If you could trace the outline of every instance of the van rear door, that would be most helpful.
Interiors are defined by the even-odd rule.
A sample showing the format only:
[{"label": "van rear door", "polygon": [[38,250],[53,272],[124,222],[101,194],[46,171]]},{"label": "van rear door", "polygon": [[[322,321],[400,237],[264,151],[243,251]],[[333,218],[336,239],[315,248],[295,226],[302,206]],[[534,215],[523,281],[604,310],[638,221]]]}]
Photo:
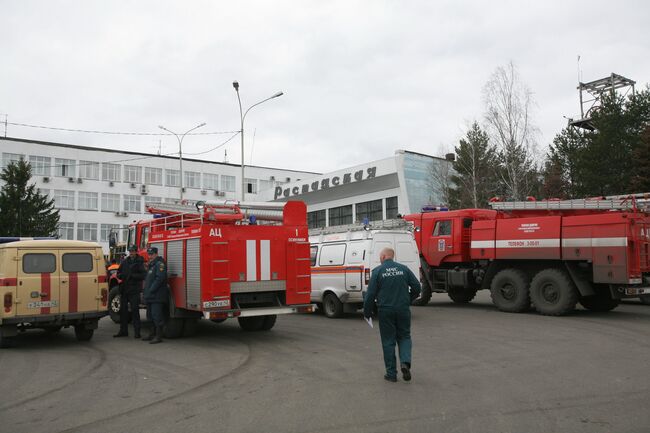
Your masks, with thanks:
[{"label": "van rear door", "polygon": [[345,287],[346,291],[361,291],[363,286],[363,281],[362,281],[364,269],[363,264],[365,251],[364,250],[365,242],[361,241],[355,241],[348,244],[345,263]]},{"label": "van rear door", "polygon": [[36,249],[26,249],[18,248],[17,253],[17,261],[18,265],[17,274],[17,298],[16,315],[21,316],[30,316],[44,314],[54,314],[59,313],[60,300],[59,263],[57,251],[47,251]]},{"label": "van rear door", "polygon": [[61,262],[60,279],[61,301],[60,311],[72,313],[90,311],[96,311],[99,307],[99,288],[98,273],[96,267],[95,250],[83,249],[68,249],[60,251]]}]

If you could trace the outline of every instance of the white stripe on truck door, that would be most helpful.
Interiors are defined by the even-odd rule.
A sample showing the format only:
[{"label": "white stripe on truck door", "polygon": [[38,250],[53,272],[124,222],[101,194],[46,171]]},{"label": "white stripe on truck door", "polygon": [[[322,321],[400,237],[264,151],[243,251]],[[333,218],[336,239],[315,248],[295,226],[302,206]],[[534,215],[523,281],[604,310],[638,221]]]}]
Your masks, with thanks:
[{"label": "white stripe on truck door", "polygon": [[260,240],[260,267],[261,272],[260,280],[271,280],[270,253],[270,240]]},{"label": "white stripe on truck door", "polygon": [[256,253],[257,255],[256,246],[256,240],[246,240],[246,277],[247,281],[257,281],[257,260]]}]

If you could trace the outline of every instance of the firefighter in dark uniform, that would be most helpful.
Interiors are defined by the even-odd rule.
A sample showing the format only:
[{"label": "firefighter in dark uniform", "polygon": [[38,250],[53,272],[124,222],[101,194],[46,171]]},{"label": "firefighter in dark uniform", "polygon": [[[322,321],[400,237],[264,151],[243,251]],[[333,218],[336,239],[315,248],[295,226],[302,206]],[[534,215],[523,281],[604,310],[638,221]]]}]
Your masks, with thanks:
[{"label": "firefighter in dark uniform", "polygon": [[411,355],[412,343],[410,333],[411,316],[410,311],[410,303],[420,294],[421,288],[419,280],[408,267],[394,261],[394,249],[386,248],[381,251],[380,256],[381,265],[373,269],[370,281],[364,302],[364,317],[371,318],[376,304],[378,317],[386,373],[384,377],[387,381],[393,382],[397,381],[397,374],[395,354],[395,345],[398,345],[400,365],[404,380],[409,381],[411,377]]},{"label": "firefighter in dark uniform", "polygon": [[158,251],[156,247],[150,247],[147,251],[149,258],[148,270],[144,285],[144,299],[147,305],[147,317],[152,321],[153,325],[150,335],[144,338],[145,341],[150,341],[150,345],[162,342],[162,337],[165,320],[165,309],[167,305],[169,297],[169,293],[167,283],[167,267],[163,258],[158,255]]},{"label": "firefighter in dark uniform", "polygon": [[141,338],[140,333],[141,326],[140,319],[140,299],[142,288],[142,283],[146,275],[144,260],[141,256],[137,254],[137,247],[132,245],[129,249],[129,255],[119,266],[117,273],[117,277],[121,280],[120,291],[120,331],[113,337],[121,337],[128,336],[129,306],[130,306],[135,338]]}]

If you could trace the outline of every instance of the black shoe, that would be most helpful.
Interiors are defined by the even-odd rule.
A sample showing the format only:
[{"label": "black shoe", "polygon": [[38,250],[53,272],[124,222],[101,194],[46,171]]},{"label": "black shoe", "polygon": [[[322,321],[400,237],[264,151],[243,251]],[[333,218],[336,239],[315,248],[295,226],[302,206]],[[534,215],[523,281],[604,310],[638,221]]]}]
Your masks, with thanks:
[{"label": "black shoe", "polygon": [[163,341],[159,336],[155,336],[149,343],[150,344],[155,344],[162,343]]},{"label": "black shoe", "polygon": [[134,335],[135,340],[136,339],[140,339],[141,338],[141,334],[138,332],[137,331]]},{"label": "black shoe", "polygon": [[403,379],[406,381],[410,381],[411,379],[410,367],[408,364],[404,363],[402,363],[401,366],[401,370],[403,375]]},{"label": "black shoe", "polygon": [[150,341],[154,339],[155,335],[155,333],[151,333],[147,336],[142,338],[143,341]]},{"label": "black shoe", "polygon": [[384,375],[384,379],[387,381],[392,382],[397,382],[397,378],[395,377],[390,376],[386,375]]},{"label": "black shoe", "polygon": [[113,335],[114,338],[123,337],[127,337],[128,335],[128,333],[122,332],[118,332],[117,334]]}]

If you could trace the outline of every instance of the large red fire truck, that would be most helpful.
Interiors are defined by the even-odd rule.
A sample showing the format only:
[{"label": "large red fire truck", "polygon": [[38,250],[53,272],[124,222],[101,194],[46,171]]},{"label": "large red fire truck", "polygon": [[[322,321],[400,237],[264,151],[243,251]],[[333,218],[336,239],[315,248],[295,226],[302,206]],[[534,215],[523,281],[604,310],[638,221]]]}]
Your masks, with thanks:
[{"label": "large red fire truck", "polygon": [[573,310],[578,302],[589,310],[609,311],[617,306],[621,298],[646,297],[650,294],[650,214],[647,207],[649,194],[637,194],[587,199],[504,202],[493,200],[490,204],[493,209],[471,209],[423,212],[403,217],[416,225],[415,234],[421,257],[421,277],[423,284],[423,294],[416,302],[421,305],[428,303],[432,292],[446,292],[453,301],[461,303],[472,301],[478,289],[489,289],[493,303],[503,312],[525,312],[532,306],[540,313],[546,315],[563,315]]},{"label": "large red fire truck", "polygon": [[236,316],[243,330],[270,330],[274,325],[278,314],[311,312],[310,295],[311,290],[310,253],[306,220],[306,207],[303,202],[291,201],[284,203],[243,203],[226,201],[213,204],[197,203],[196,207],[176,204],[150,204],[146,210],[153,215],[152,219],[140,221],[130,226],[127,245],[138,245],[139,253],[147,259],[147,247],[157,247],[159,253],[167,262],[170,291],[170,315],[165,331],[168,337],[178,337],[194,333],[198,319],[205,318],[218,322]]}]

